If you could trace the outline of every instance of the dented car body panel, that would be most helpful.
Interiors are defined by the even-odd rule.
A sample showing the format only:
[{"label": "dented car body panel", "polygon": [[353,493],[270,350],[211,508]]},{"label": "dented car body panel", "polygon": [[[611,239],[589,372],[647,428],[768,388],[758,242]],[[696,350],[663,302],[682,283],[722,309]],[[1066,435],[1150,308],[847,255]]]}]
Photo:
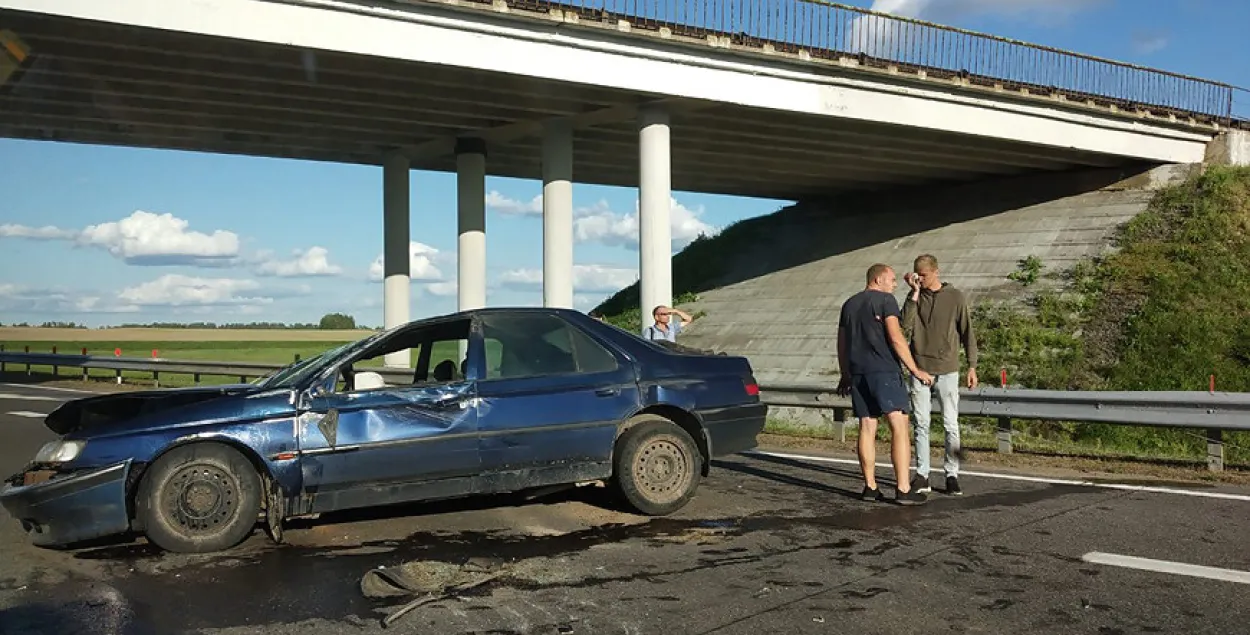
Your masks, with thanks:
[{"label": "dented car body panel", "polygon": [[[46,425],[62,436],[0,491],[0,503],[23,525],[36,545],[64,544],[136,529],[132,499],[146,468],[171,449],[190,443],[211,442],[227,444],[248,456],[273,493],[266,513],[282,518],[334,510],[509,491],[611,478],[615,443],[622,424],[641,412],[661,413],[688,430],[707,459],[753,448],[768,411],[759,401],[749,362],[745,358],[708,354],[651,342],[571,310],[499,308],[462,312],[402,325],[291,365],[253,383],[206,388],[152,390],[68,401],[47,418]],[[411,351],[411,365],[398,369],[380,367],[381,360],[396,351]],[[31,482],[35,473],[53,473],[49,481]]]}]

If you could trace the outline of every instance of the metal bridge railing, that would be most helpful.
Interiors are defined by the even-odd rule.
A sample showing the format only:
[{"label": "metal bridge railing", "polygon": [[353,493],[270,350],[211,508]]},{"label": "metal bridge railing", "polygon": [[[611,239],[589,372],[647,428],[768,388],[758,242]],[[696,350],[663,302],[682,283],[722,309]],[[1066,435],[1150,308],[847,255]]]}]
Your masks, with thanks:
[{"label": "metal bridge railing", "polygon": [[[1232,123],[1233,87],[1228,84],[899,16],[818,0],[459,0],[455,4],[488,6],[504,4],[515,13],[573,12],[580,21],[609,23],[628,22],[632,31],[670,31],[673,36],[705,39],[714,35],[738,46],[763,49],[766,45],[781,53],[805,53],[818,60],[856,59],[861,66],[917,74],[936,79],[957,79],[972,85],[1053,96],[1133,111],[1144,110],[1157,114],[1212,119],[1226,125]],[[438,2],[446,4],[448,0],[400,0],[406,2]]]}]

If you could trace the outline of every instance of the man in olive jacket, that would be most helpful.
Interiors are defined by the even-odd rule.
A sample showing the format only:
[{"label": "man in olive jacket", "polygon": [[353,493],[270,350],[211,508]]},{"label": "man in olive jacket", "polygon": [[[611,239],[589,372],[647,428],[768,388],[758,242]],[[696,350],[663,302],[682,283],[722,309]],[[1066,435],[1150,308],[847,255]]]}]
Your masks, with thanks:
[{"label": "man in olive jacket", "polygon": [[910,391],[915,424],[916,482],[912,490],[922,493],[930,492],[930,428],[932,405],[932,388],[938,392],[945,432],[944,470],[946,475],[946,492],[954,496],[962,493],[958,481],[959,457],[961,446],[958,418],[960,351],[961,343],[968,360],[967,385],[970,389],[977,387],[977,345],[968,304],[962,292],[941,280],[936,257],[925,253],[914,260],[914,275],[906,277],[911,290],[902,310],[902,326],[905,334],[909,334],[911,351],[917,366],[936,378],[932,386],[911,380]]}]

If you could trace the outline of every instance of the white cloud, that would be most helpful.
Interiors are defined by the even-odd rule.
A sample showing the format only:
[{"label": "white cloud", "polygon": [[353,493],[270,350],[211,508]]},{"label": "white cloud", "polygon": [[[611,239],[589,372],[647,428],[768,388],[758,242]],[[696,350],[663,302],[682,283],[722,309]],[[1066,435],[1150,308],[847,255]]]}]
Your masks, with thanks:
[{"label": "white cloud", "polygon": [[123,302],[140,306],[193,306],[256,305],[273,303],[273,297],[258,295],[244,295],[245,292],[256,291],[261,286],[257,282],[244,279],[195,277],[178,274],[166,274],[154,280],[124,289],[118,296]]},{"label": "white cloud", "polygon": [[[932,22],[949,23],[972,16],[994,16],[1020,20],[1029,20],[1045,25],[1058,25],[1075,14],[1089,9],[1107,0],[875,0],[870,8],[874,11],[909,18],[924,19]],[[907,35],[898,22],[887,17],[866,15],[853,18],[846,33],[847,48],[853,52],[862,52],[873,57],[898,58],[903,51],[896,51],[892,46],[896,37]]]},{"label": "white cloud", "polygon": [[178,265],[223,266],[233,264],[239,253],[239,237],[231,231],[217,230],[210,234],[188,230],[189,223],[168,213],[159,214],[138,210],[122,220],[86,226],[83,230],[70,230],[52,226],[34,227],[11,224],[0,226],[0,236],[41,240],[69,240],[81,245],[101,248],[130,264],[145,265]]},{"label": "white cloud", "polygon": [[139,310],[136,305],[120,304],[112,299],[91,293],[54,288],[32,288],[11,284],[0,284],[0,311],[47,314],[80,313],[131,313]]},{"label": "white cloud", "polygon": [[[623,246],[633,249],[638,248],[639,226],[637,202],[633,213],[623,215],[612,211],[605,201],[601,201],[593,206],[579,210],[574,221],[574,236],[578,242],[597,242],[611,246]],[[670,220],[672,245],[674,250],[680,250],[702,234],[713,235],[718,229],[699,218],[705,212],[702,206],[692,210],[670,198]]]},{"label": "white cloud", "polygon": [[521,201],[507,197],[493,190],[486,195],[486,205],[488,209],[507,215],[534,216],[542,216],[542,194],[536,196],[528,202]]},{"label": "white cloud", "polygon": [[[442,281],[445,276],[435,263],[445,261],[448,257],[438,249],[416,241],[410,241],[409,246],[409,273],[412,280],[435,281]],[[381,281],[384,277],[383,255],[379,254],[370,265],[368,274],[371,281]]]},{"label": "white cloud", "polygon": [[1157,52],[1167,47],[1170,41],[1168,36],[1164,33],[1158,32],[1150,32],[1138,31],[1133,34],[1131,40],[1132,46],[1135,52],[1144,55]]},{"label": "white cloud", "polygon": [[[633,214],[619,214],[613,211],[606,201],[602,200],[590,206],[575,210],[574,231],[575,239],[580,242],[599,242],[606,245],[638,248],[638,204],[636,200]],[[705,212],[701,205],[696,211],[686,207],[671,198],[670,216],[672,241],[675,249],[680,249],[702,234],[713,234],[717,229],[698,218]],[[506,197],[495,191],[487,195],[487,206],[503,214],[526,216],[542,216],[542,198],[541,194],[526,202]]]},{"label": "white cloud", "polygon": [[[636,269],[607,266],[597,265],[573,265],[573,285],[575,290],[586,292],[614,292],[628,286],[637,280]],[[499,275],[499,283],[504,287],[520,289],[529,289],[542,286],[543,274],[541,269],[521,268],[507,271]]]},{"label": "white cloud", "polygon": [[187,230],[189,223],[168,213],[159,214],[138,210],[120,221],[92,225],[83,229],[77,240],[82,244],[104,247],[113,255],[135,264],[149,263],[158,264],[187,259],[198,261],[209,259],[226,259],[236,257],[239,251],[239,240],[237,234],[219,229],[210,234]]},{"label": "white cloud", "polygon": [[314,246],[305,251],[294,250],[292,259],[287,260],[265,259],[258,265],[256,270],[259,275],[265,276],[288,277],[332,276],[342,274],[342,268],[329,262],[327,249],[319,246]]},{"label": "white cloud", "polygon": [[63,229],[52,226],[35,227],[13,224],[2,224],[0,228],[0,237],[6,237],[23,238],[37,240],[57,240],[72,239],[77,236],[78,232]]},{"label": "white cloud", "polygon": [[458,284],[456,280],[450,280],[448,281],[432,282],[424,285],[425,290],[431,294],[436,296],[445,297],[454,296],[458,295]]}]

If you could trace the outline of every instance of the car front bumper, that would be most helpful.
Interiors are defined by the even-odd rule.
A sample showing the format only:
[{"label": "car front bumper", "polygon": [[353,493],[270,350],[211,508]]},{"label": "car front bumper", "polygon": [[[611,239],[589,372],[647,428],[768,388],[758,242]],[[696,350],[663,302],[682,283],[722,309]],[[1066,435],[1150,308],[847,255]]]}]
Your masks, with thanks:
[{"label": "car front bumper", "polygon": [[711,457],[722,457],[752,449],[758,446],[758,435],[764,430],[769,406],[761,403],[752,404],[704,411],[699,412],[708,438]]},{"label": "car front bumper", "polygon": [[103,467],[86,470],[27,485],[7,485],[0,493],[0,503],[9,514],[20,523],[32,543],[39,546],[61,546],[125,532],[130,528],[126,499],[126,486],[132,461],[126,461]]}]

